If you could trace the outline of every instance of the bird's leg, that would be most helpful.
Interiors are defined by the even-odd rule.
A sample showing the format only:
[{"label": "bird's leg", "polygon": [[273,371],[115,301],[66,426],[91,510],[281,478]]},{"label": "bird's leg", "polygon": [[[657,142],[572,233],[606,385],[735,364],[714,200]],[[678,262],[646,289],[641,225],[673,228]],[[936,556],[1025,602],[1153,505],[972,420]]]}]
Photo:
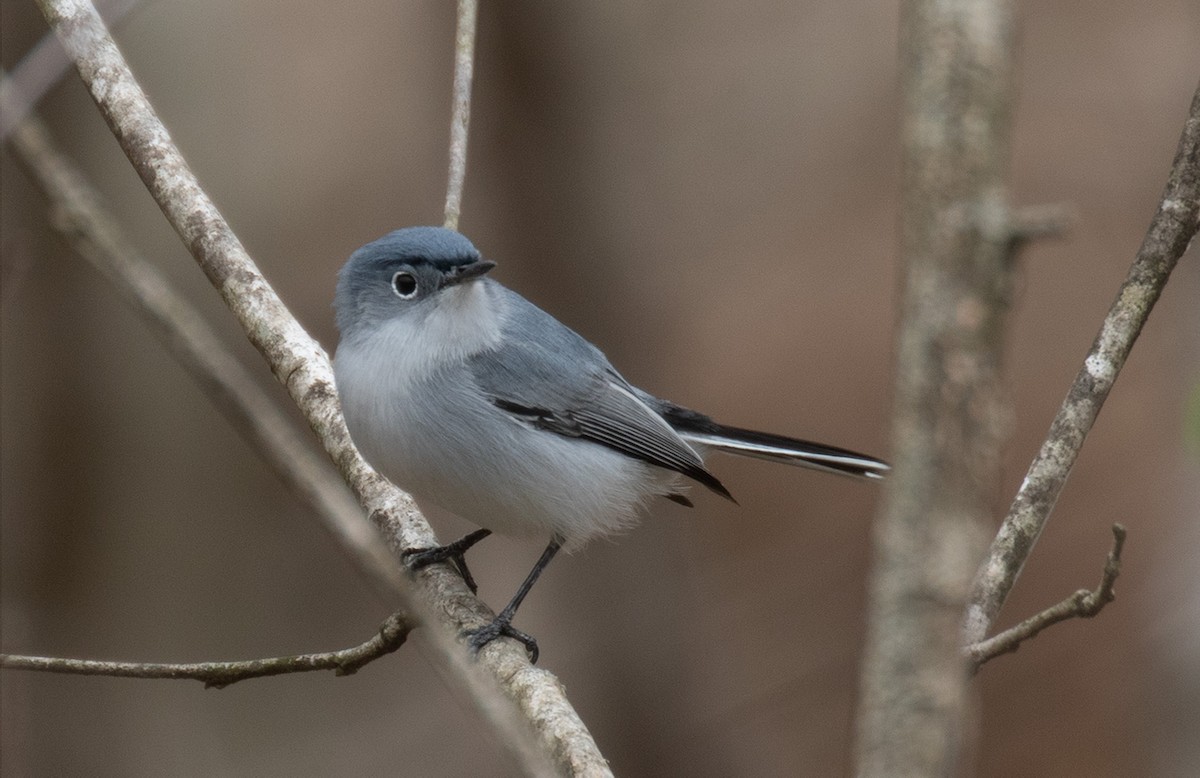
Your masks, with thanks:
[{"label": "bird's leg", "polygon": [[479,529],[447,545],[424,549],[407,549],[402,554],[402,559],[411,571],[416,571],[432,564],[449,561],[454,565],[473,594],[477,592],[477,585],[465,562],[465,554],[471,547],[491,534],[491,530]]},{"label": "bird's leg", "polygon": [[510,602],[491,623],[483,627],[465,631],[473,651],[477,652],[484,646],[499,637],[509,637],[517,640],[523,644],[530,656],[531,663],[536,663],[539,655],[538,645],[533,637],[511,626],[511,621],[520,605],[537,579],[561,547],[562,538],[556,535],[550,542]]}]

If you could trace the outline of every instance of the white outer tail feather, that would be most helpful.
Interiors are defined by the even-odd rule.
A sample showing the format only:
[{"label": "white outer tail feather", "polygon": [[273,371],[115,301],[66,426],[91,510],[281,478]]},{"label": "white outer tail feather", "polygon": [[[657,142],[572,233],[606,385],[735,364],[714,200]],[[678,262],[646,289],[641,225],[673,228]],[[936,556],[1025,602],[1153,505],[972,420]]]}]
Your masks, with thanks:
[{"label": "white outer tail feather", "polygon": [[891,469],[887,464],[872,458],[854,455],[850,452],[838,453],[822,450],[818,447],[809,448],[799,441],[792,447],[745,440],[717,433],[706,433],[691,431],[680,431],[681,436],[688,442],[721,450],[728,453],[806,467],[835,474],[881,479]]}]

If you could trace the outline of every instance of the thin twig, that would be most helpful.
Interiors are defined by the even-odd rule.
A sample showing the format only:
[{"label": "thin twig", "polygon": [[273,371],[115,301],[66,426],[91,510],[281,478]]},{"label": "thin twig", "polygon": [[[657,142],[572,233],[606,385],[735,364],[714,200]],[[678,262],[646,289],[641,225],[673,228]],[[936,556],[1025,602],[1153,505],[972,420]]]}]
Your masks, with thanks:
[{"label": "thin twig", "polygon": [[448,229],[457,230],[460,214],[466,171],[468,136],[472,80],[477,21],[477,0],[459,0],[457,4],[456,38],[449,159],[449,170],[444,225]]},{"label": "thin twig", "polygon": [[395,651],[404,644],[410,630],[401,614],[394,614],[382,624],[377,634],[360,645],[332,652],[295,655],[243,661],[184,663],[149,663],[12,655],[0,655],[0,668],[67,674],[153,679],[181,679],[202,681],[207,688],[222,688],[247,679],[303,672],[332,670],[339,676],[352,674],[373,660]]},{"label": "thin twig", "polygon": [[1052,625],[1071,618],[1090,618],[1095,616],[1109,603],[1115,599],[1114,586],[1120,571],[1122,550],[1126,537],[1126,529],[1120,524],[1114,524],[1112,528],[1114,539],[1112,548],[1107,557],[1101,581],[1095,590],[1079,590],[1061,602],[992,637],[968,646],[964,650],[976,670],[986,662],[1003,654],[1017,651],[1021,644]]},{"label": "thin twig", "polygon": [[[284,306],[192,174],[90,3],[83,0],[38,0],[44,14],[62,40],[105,119],[152,196],[275,374],[293,398],[371,519],[383,533],[396,556],[408,548],[436,545],[436,537],[409,497],[389,483],[364,461],[351,441],[341,413],[329,358]],[[403,603],[429,629],[427,633],[448,676],[462,682],[471,698],[497,730],[499,743],[518,759],[527,773],[544,773],[549,759],[562,773],[609,775],[607,764],[554,675],[530,666],[523,650],[510,640],[494,641],[472,662],[460,633],[492,620],[493,613],[467,590],[461,579],[443,565],[432,565],[413,577],[415,584]]]},{"label": "thin twig", "polygon": [[[36,117],[30,117],[15,129],[10,140],[17,157],[50,200],[54,226],[71,244],[75,250],[114,284],[237,431],[267,463],[290,490],[308,504],[348,557],[363,571],[386,603],[395,602],[396,593],[406,586],[400,569],[342,480],[279,409],[195,309],[135,247],[103,204],[98,192],[69,159],[55,148],[45,127]],[[0,84],[0,106],[8,93],[7,80]]]},{"label": "thin twig", "polygon": [[1194,95],[1163,197],[1131,268],[1040,449],[1029,470],[973,584],[963,624],[963,645],[972,645],[984,639],[1011,590],[1048,519],[1081,448],[1152,309],[1176,265],[1200,227],[1200,87]]}]

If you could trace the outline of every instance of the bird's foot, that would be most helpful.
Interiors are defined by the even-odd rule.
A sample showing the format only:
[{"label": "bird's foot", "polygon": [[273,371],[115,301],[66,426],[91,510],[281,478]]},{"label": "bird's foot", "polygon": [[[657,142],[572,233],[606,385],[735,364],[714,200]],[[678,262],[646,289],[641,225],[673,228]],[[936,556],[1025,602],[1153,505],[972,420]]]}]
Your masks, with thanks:
[{"label": "bird's foot", "polygon": [[463,635],[467,637],[473,653],[476,653],[489,643],[498,638],[505,637],[514,639],[523,644],[529,656],[531,664],[536,664],[539,656],[539,650],[537,642],[532,636],[511,626],[508,619],[503,618],[503,614],[485,626],[464,631]]},{"label": "bird's foot", "polygon": [[402,561],[413,572],[433,564],[444,562],[451,562],[463,579],[472,594],[477,593],[477,585],[467,565],[465,558],[465,552],[481,540],[491,534],[490,530],[480,529],[448,545],[422,549],[413,548],[405,550],[402,554]]}]

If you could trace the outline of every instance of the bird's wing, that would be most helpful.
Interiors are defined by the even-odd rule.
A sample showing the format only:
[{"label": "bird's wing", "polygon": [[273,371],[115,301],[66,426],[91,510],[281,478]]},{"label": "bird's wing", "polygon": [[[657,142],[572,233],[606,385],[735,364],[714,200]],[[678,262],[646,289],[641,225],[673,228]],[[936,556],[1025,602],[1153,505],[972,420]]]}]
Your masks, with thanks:
[{"label": "bird's wing", "polygon": [[611,366],[600,351],[553,318],[521,299],[530,309],[517,319],[525,324],[525,332],[511,332],[499,348],[477,353],[467,363],[477,386],[496,407],[537,428],[560,435],[579,438],[605,446],[642,461],[680,473],[731,499],[725,487],[705,469],[702,459],[655,410],[643,402],[636,391]]}]

